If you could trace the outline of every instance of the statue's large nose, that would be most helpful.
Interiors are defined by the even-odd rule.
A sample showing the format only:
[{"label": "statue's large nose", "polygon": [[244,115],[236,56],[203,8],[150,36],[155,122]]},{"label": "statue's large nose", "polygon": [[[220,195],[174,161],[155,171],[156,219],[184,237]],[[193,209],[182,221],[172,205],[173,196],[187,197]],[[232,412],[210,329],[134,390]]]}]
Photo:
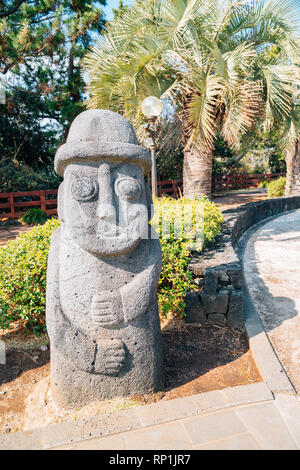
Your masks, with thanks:
[{"label": "statue's large nose", "polygon": [[99,201],[97,211],[97,215],[99,219],[114,222],[116,222],[116,213],[114,205],[113,191],[112,187],[111,174],[109,165],[107,163],[103,163],[99,168],[98,174],[99,188]]}]

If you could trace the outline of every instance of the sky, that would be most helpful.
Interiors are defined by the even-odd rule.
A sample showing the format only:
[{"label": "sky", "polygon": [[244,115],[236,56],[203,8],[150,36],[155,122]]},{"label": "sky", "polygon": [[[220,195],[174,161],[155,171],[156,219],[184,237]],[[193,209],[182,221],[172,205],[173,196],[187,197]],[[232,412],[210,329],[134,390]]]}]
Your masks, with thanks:
[{"label": "sky", "polygon": [[[106,19],[109,20],[113,19],[113,15],[112,10],[113,8],[117,8],[119,5],[119,0],[107,0],[107,4],[105,8],[104,6],[105,15],[106,13]],[[132,0],[123,0],[124,5],[128,5],[134,1]]]}]

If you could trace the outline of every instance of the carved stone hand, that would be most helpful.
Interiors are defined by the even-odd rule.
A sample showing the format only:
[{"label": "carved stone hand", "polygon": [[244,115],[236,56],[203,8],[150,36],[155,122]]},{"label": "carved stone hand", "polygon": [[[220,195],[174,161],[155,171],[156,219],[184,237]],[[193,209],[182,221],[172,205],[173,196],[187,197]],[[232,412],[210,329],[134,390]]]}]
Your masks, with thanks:
[{"label": "carved stone hand", "polygon": [[91,308],[91,314],[93,321],[101,326],[108,328],[113,327],[123,322],[122,302],[120,293],[117,290],[112,292],[108,291],[104,291],[99,294],[95,294],[92,299]]},{"label": "carved stone hand", "polygon": [[126,353],[124,343],[120,340],[114,339],[116,340],[108,340],[100,342],[98,346],[96,358],[94,366],[94,372],[100,374],[109,375],[113,376],[118,374],[122,368],[126,357]]}]

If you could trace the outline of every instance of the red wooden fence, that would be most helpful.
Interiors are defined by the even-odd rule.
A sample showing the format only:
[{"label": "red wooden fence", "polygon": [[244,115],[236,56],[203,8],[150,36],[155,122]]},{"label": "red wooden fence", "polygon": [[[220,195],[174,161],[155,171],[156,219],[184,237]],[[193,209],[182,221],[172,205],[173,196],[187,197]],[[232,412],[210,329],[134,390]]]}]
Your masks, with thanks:
[{"label": "red wooden fence", "polygon": [[38,191],[28,191],[20,192],[0,193],[0,217],[5,218],[10,218],[12,219],[21,217],[28,208],[35,207],[41,208],[43,210],[49,215],[57,214],[57,190],[42,190]]},{"label": "red wooden fence", "polygon": [[278,173],[276,174],[237,174],[229,175],[224,178],[222,176],[214,177],[212,183],[212,192],[215,192],[224,190],[237,189],[256,188],[260,182],[267,180],[267,181],[271,181],[285,175],[282,173]]},{"label": "red wooden fence", "polygon": [[[29,207],[37,207],[42,209],[49,215],[57,215],[57,190],[42,190],[40,191],[30,191],[20,192],[0,193],[0,218],[10,218],[12,219],[21,217]],[[258,186],[259,182],[266,180],[270,181],[284,175],[282,174],[255,174],[251,175],[243,174],[239,175],[230,175],[225,178],[221,177],[214,177],[212,183],[212,192],[241,188],[254,188]],[[182,180],[169,180],[167,181],[158,181],[158,196],[167,195],[177,198],[182,195]]]}]

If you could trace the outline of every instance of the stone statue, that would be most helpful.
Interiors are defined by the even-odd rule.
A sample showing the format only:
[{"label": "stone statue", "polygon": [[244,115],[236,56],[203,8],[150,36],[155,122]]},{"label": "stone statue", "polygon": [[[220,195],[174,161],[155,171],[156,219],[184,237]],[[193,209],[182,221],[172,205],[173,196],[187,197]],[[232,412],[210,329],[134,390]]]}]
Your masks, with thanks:
[{"label": "stone statue", "polygon": [[70,129],[67,142],[58,149],[55,159],[55,171],[65,178],[58,191],[58,210],[61,226],[52,236],[48,262],[47,281],[46,319],[51,348],[51,392],[56,404],[67,408],[81,406],[96,400],[128,395],[154,392],[162,389],[164,381],[162,347],[156,290],[161,268],[161,252],[159,239],[150,224],[152,198],[144,177],[152,167],[149,153],[139,146],[133,129],[127,120],[118,114],[107,110],[90,110],[82,113],[75,119]]}]

